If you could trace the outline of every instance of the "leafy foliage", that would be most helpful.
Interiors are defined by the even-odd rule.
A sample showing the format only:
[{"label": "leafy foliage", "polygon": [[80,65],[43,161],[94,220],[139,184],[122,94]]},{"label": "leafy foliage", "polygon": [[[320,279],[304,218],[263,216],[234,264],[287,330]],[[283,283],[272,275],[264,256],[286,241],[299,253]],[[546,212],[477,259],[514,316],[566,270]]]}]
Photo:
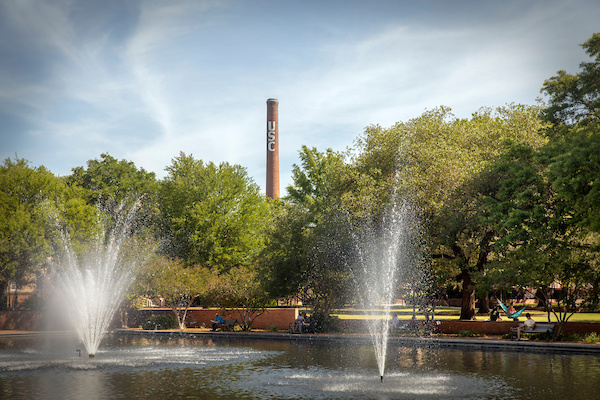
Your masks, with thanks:
[{"label": "leafy foliage", "polygon": [[87,164],[87,169],[80,167],[73,168],[71,176],[65,177],[68,185],[84,189],[84,195],[91,204],[101,205],[110,199],[118,204],[125,200],[137,199],[142,196],[153,197],[157,189],[157,182],[154,173],[145,171],[142,167],[138,170],[134,163],[126,160],[118,160],[108,154],[102,153],[101,159],[89,160]]},{"label": "leafy foliage", "polygon": [[156,257],[138,273],[131,291],[137,295],[153,299],[163,299],[176,318],[180,329],[185,329],[185,323],[187,311],[197,297],[209,295],[213,274],[208,269],[200,267],[185,267],[182,261],[163,257]]},{"label": "leafy foliage", "polygon": [[142,329],[147,330],[161,330],[176,329],[178,326],[178,322],[176,318],[172,315],[151,315],[142,325]]},{"label": "leafy foliage", "polygon": [[162,233],[169,240],[165,252],[171,256],[181,258],[187,265],[196,264],[208,267],[217,267],[225,272],[233,267],[250,265],[264,246],[264,228],[268,217],[266,199],[259,194],[258,186],[250,180],[244,168],[226,163],[217,166],[212,163],[206,164],[182,153],[167,170],[169,174],[160,185],[160,208],[162,212]]},{"label": "leafy foliage", "polygon": [[44,204],[49,201],[54,202],[61,200],[65,192],[65,187],[62,181],[54,176],[43,167],[31,168],[25,159],[17,159],[13,161],[9,157],[0,168],[0,293],[5,294],[7,285],[11,282],[19,288],[28,283],[33,278],[41,273],[48,257],[52,256],[52,232],[47,228],[50,217]]},{"label": "leafy foliage", "polygon": [[268,294],[262,285],[256,268],[240,267],[232,269],[226,273],[216,277],[212,284],[211,297],[211,303],[224,309],[230,309],[237,315],[242,331],[250,331],[252,324],[257,317],[263,314],[268,306],[271,305]]},{"label": "leafy foliage", "polygon": [[589,124],[596,125],[600,124],[600,33],[594,33],[582,46],[593,61],[580,63],[581,71],[576,75],[570,74],[563,70],[559,70],[556,75],[545,81],[541,91],[550,97],[549,105],[544,114],[547,120],[557,127],[564,125],[572,126],[576,124],[588,125]]}]

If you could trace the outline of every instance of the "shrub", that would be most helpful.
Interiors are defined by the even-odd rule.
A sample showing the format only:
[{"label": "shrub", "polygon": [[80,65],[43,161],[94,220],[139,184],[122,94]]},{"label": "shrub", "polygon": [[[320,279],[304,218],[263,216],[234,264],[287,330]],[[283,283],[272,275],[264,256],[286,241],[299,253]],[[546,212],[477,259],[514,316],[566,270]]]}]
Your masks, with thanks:
[{"label": "shrub", "polygon": [[142,325],[142,329],[147,330],[157,330],[174,329],[178,328],[177,319],[172,315],[151,315]]},{"label": "shrub", "polygon": [[481,335],[475,332],[467,330],[461,330],[463,331],[458,331],[457,334],[460,337],[472,337],[481,336]]},{"label": "shrub", "polygon": [[278,332],[279,330],[279,328],[277,326],[273,325],[274,326],[270,326],[266,329],[269,331],[274,332]]},{"label": "shrub", "polygon": [[582,338],[580,337],[582,336],[576,333],[564,333],[558,337],[561,342],[580,342]]},{"label": "shrub", "polygon": [[593,332],[588,334],[583,338],[583,341],[589,343],[593,343],[600,342],[600,336],[597,332]]},{"label": "shrub", "polygon": [[315,328],[317,332],[330,333],[338,333],[342,331],[341,321],[338,317],[334,316],[328,316],[326,319],[323,315],[319,315],[315,314],[317,315],[313,315],[314,320]]}]

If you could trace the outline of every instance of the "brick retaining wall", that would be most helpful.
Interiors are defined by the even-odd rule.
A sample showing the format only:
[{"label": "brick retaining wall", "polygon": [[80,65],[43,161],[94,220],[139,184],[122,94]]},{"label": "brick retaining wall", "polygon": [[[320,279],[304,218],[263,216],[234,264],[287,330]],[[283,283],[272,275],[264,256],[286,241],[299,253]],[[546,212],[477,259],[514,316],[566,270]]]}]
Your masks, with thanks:
[{"label": "brick retaining wall", "polygon": [[[510,332],[510,328],[524,322],[504,321],[499,321],[495,322],[487,321],[471,321],[449,320],[438,320],[439,324],[436,324],[438,332],[446,334],[455,334],[461,331],[468,331],[490,335],[502,335]],[[585,334],[595,332],[600,334],[600,323],[568,322],[563,329],[563,333],[568,334],[572,333]],[[341,320],[342,327],[353,332],[368,332],[367,322],[363,320]],[[401,321],[407,323],[410,321]]]},{"label": "brick retaining wall", "polygon": [[[67,329],[65,321],[58,318],[47,318],[45,323],[43,313],[31,311],[0,311],[0,330],[25,330],[30,331],[53,330],[63,330]],[[511,326],[516,326],[519,322],[509,321],[500,321],[496,322],[484,321],[474,321],[440,320],[438,328],[441,333],[454,334],[460,331],[469,331],[492,335],[501,335],[509,332]],[[293,322],[297,314],[297,308],[276,308],[270,309],[255,320],[252,327],[258,329],[267,329],[273,326],[277,326],[279,330],[287,330],[289,323]],[[191,328],[204,326],[210,326],[210,320],[214,318],[216,310],[212,309],[191,308],[188,312],[187,321],[187,326]],[[139,327],[145,319],[154,314],[169,314],[173,312],[169,309],[152,308],[129,311],[127,326],[132,327]],[[600,323],[569,322],[565,325],[563,333],[572,333],[585,334],[595,332],[600,334]],[[361,320],[341,320],[342,327],[355,332],[368,332],[365,321]],[[117,315],[110,328],[121,328],[120,316]],[[223,315],[225,319],[234,319],[235,315]]]},{"label": "brick retaining wall", "polygon": [[[288,330],[289,323],[293,323],[298,312],[297,308],[270,308],[256,318],[252,324],[252,328],[257,329],[268,329],[275,326],[280,330]],[[236,311],[232,310],[222,313],[218,310],[213,309],[191,308],[187,311],[186,322],[187,328],[211,327],[211,321],[214,320],[216,312],[220,312],[224,319],[235,319],[239,323],[241,319]],[[127,323],[129,327],[139,327],[149,316],[160,314],[173,315],[171,309],[165,308],[148,308],[130,311]]]}]

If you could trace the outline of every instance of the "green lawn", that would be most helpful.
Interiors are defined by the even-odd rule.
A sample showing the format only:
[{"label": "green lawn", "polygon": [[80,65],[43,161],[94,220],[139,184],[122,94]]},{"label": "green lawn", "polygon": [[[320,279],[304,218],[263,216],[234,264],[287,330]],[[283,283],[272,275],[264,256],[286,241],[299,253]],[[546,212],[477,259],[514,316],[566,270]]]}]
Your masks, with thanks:
[{"label": "green lawn", "polygon": [[[331,314],[342,319],[367,319],[373,317],[365,315],[364,310],[356,309],[340,309],[335,311]],[[451,308],[441,307],[436,310],[435,319],[442,320],[459,320],[460,310],[457,308]],[[569,320],[569,322],[596,322],[600,323],[600,313],[575,313]],[[411,307],[393,307],[390,313],[396,313],[400,319],[411,319],[413,311]],[[542,322],[547,320],[547,315],[545,312],[536,310],[526,310],[522,315],[521,320],[525,320],[524,316],[525,312],[530,312],[534,320]],[[384,310],[379,310],[374,318],[385,318]],[[485,315],[476,315],[477,320],[484,320],[488,317]],[[417,319],[423,320],[425,316],[417,313]],[[551,321],[556,322],[555,316],[551,315]],[[311,310],[306,310],[309,315]],[[507,320],[505,316],[502,320]]]}]

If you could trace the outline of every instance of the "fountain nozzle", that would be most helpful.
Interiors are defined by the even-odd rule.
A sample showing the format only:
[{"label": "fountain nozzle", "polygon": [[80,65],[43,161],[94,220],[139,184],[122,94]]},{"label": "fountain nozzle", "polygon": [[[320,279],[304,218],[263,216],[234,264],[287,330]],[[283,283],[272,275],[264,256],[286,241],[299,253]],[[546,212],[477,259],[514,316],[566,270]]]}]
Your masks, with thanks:
[{"label": "fountain nozzle", "polygon": [[95,356],[95,354],[89,354],[89,358],[94,358]]},{"label": "fountain nozzle", "polygon": [[383,383],[384,379],[383,375],[381,375],[380,378],[381,383]]}]

